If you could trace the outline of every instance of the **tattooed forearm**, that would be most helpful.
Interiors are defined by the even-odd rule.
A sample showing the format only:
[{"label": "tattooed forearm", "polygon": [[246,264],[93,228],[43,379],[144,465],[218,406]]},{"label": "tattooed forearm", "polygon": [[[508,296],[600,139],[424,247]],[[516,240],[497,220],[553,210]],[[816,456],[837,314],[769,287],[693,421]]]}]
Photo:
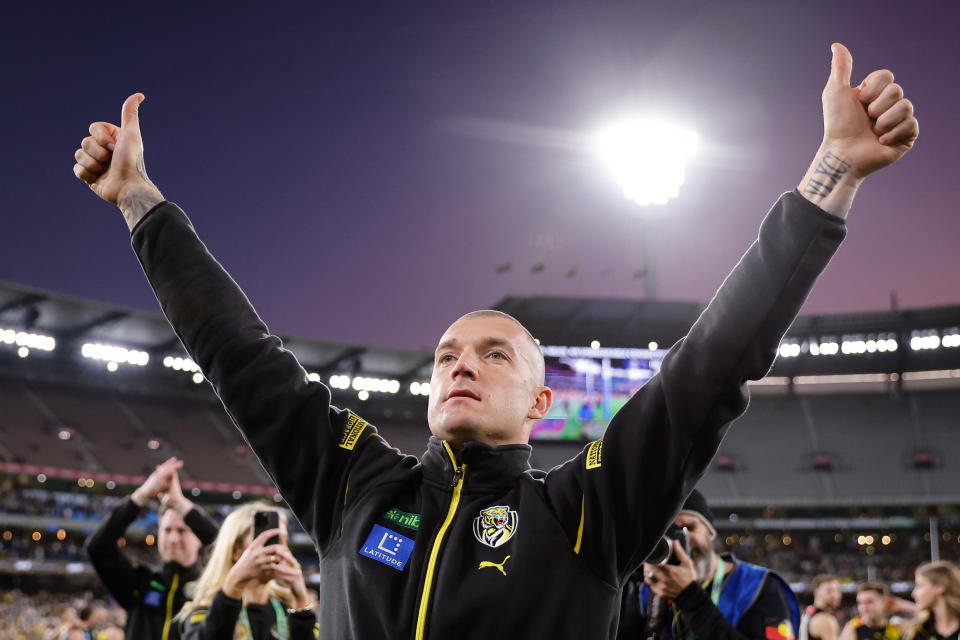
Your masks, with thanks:
[{"label": "tattooed forearm", "polygon": [[823,198],[827,197],[844,176],[850,169],[852,165],[844,161],[829,150],[818,162],[813,172],[803,190],[806,195]]},{"label": "tattooed forearm", "polygon": [[155,206],[163,201],[163,196],[151,182],[149,186],[145,185],[135,189],[117,202],[120,208],[128,227],[131,231],[144,216],[148,212]]}]

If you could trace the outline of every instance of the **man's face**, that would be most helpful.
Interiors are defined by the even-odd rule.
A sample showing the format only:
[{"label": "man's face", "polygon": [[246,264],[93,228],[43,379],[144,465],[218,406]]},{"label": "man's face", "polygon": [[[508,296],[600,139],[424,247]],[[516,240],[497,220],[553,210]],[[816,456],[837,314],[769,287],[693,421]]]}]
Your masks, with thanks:
[{"label": "man's face", "polygon": [[838,610],[842,602],[842,591],[841,593],[839,582],[835,580],[822,583],[815,591],[815,600],[826,610],[833,611]]},{"label": "man's face", "polygon": [[173,509],[169,509],[161,516],[157,540],[158,551],[164,562],[174,561],[185,567],[189,567],[196,563],[199,552],[202,546],[201,542],[184,521],[181,515]]},{"label": "man's face", "polygon": [[876,626],[884,620],[886,616],[882,595],[876,591],[869,590],[858,593],[856,598],[857,602],[857,609],[860,616],[869,626]]},{"label": "man's face", "polygon": [[542,385],[542,378],[535,364],[540,352],[521,327],[511,320],[494,316],[478,316],[456,321],[443,335],[437,348],[431,380],[428,422],[433,435],[456,445],[475,440],[494,445],[527,442],[532,424],[550,409],[551,391]]},{"label": "man's face", "polygon": [[679,514],[673,523],[680,527],[686,527],[690,536],[691,557],[696,568],[699,580],[705,579],[709,571],[714,550],[713,546],[716,535],[709,529],[701,518],[686,514]]}]

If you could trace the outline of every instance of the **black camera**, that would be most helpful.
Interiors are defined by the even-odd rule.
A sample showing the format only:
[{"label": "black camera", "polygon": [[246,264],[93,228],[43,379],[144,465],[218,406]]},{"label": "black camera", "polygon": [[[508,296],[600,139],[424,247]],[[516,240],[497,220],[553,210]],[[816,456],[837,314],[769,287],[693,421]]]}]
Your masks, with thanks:
[{"label": "black camera", "polygon": [[[675,552],[675,541],[679,541],[687,555],[691,555],[690,538],[687,528],[671,524],[653,550],[644,561],[649,565],[662,566],[667,564],[674,565],[679,565],[680,561]],[[647,640],[656,640],[660,637],[667,623],[667,614],[668,608],[666,599],[651,593],[645,613],[646,619],[643,637]]]},{"label": "black camera", "polygon": [[675,524],[671,524],[653,550],[646,559],[645,562],[652,565],[659,566],[666,564],[679,565],[680,561],[676,556],[674,546],[674,541],[679,541],[687,555],[690,556],[691,550],[689,533],[686,527],[680,527]]}]

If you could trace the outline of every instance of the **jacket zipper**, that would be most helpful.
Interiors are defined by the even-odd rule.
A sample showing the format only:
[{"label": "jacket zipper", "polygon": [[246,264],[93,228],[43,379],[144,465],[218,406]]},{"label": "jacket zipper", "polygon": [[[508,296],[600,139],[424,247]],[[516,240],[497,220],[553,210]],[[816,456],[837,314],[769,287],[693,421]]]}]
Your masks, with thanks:
[{"label": "jacket zipper", "polygon": [[179,580],[179,572],[175,572],[172,581],[166,604],[166,613],[161,636],[162,640],[167,640],[170,635],[170,630],[173,613],[173,603],[174,595],[177,589]]},{"label": "jacket zipper", "polygon": [[451,460],[455,472],[451,485],[453,493],[446,517],[437,534],[430,552],[417,620],[415,640],[423,640],[425,636],[427,614],[433,579],[435,572],[440,548],[446,532],[453,519],[460,500],[466,468],[465,464],[458,467],[454,454],[448,443],[444,441],[443,444]]}]

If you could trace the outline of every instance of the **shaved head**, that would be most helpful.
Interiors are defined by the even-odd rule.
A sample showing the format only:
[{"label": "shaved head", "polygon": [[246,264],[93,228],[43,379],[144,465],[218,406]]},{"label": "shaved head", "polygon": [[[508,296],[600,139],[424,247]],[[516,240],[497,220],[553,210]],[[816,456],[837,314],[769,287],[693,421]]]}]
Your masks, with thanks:
[{"label": "shaved head", "polygon": [[461,321],[479,317],[492,317],[504,319],[513,323],[522,330],[523,334],[526,336],[529,348],[525,350],[527,358],[533,372],[534,382],[539,385],[545,384],[545,362],[539,344],[530,332],[521,322],[511,315],[498,310],[488,309],[483,309],[470,312],[461,316],[453,324]]}]

